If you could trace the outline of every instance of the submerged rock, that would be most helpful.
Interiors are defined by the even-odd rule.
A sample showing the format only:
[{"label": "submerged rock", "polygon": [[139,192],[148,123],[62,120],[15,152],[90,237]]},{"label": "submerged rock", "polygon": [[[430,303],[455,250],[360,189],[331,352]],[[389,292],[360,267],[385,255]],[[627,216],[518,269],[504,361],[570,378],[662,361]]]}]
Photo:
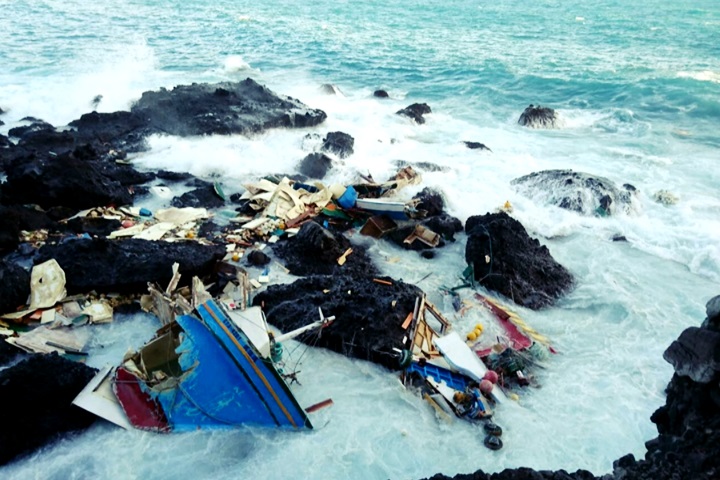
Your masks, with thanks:
[{"label": "submerged rock", "polygon": [[333,166],[333,162],[331,158],[322,153],[317,152],[308,154],[300,163],[298,167],[298,171],[309,178],[320,179],[324,178],[327,173]]},{"label": "submerged rock", "polygon": [[85,429],[95,422],[97,417],[71,403],[77,395],[95,375],[96,370],[81,363],[65,359],[53,353],[45,355],[34,355],[19,363],[0,372],[0,399],[2,399],[3,427],[0,431],[0,465],[8,463],[20,455],[29,453],[66,433]]},{"label": "submerged rock", "polygon": [[518,122],[520,125],[532,128],[560,128],[561,126],[559,117],[556,111],[550,107],[535,106],[530,104],[523,112],[520,116]]},{"label": "submerged rock", "polygon": [[484,144],[479,142],[467,141],[462,142],[466,145],[466,147],[470,149],[483,150],[491,151],[491,149]]},{"label": "submerged rock", "polygon": [[418,124],[424,124],[425,120],[424,115],[432,112],[430,106],[425,103],[415,103],[407,107],[396,112],[399,115],[405,116],[410,118]]},{"label": "submerged rock", "polygon": [[42,247],[35,264],[54,258],[65,272],[68,294],[85,293],[94,290],[98,292],[141,293],[146,291],[148,282],[166,285],[172,276],[172,263],[179,262],[183,284],[188,284],[193,276],[204,277],[212,273],[215,266],[225,255],[224,245],[205,245],[192,241],[178,242],[151,241],[136,239],[119,240],[96,239],[75,239],[59,244],[49,244]]},{"label": "submerged rock", "polygon": [[353,358],[372,361],[394,370],[399,369],[399,360],[394,348],[403,349],[403,338],[408,334],[401,326],[408,313],[413,311],[415,300],[423,292],[415,286],[385,277],[392,285],[387,285],[374,282],[372,276],[316,275],[296,280],[293,284],[272,285],[255,297],[253,304],[263,306],[269,323],[286,332],[318,320],[318,307],[322,308],[323,314],[327,317],[335,315],[336,319],[332,325],[319,331],[311,331],[297,338],[305,343],[326,348]]},{"label": "submerged rock", "polygon": [[515,179],[510,182],[519,193],[540,203],[553,205],[580,213],[584,215],[594,215],[601,216],[614,215],[621,212],[630,213],[639,211],[639,202],[636,195],[636,188],[626,183],[621,187],[617,187],[615,183],[609,179],[581,172],[569,170],[547,170],[533,173]]},{"label": "submerged rock", "polygon": [[534,309],[550,306],[573,286],[573,275],[553,259],[547,247],[540,244],[538,240],[530,237],[520,222],[503,212],[469,217],[465,227],[468,237],[465,254],[466,262],[473,267],[475,280],[485,287],[509,298],[519,305]]},{"label": "submerged rock", "polygon": [[329,132],[323,140],[321,148],[323,151],[335,154],[339,158],[343,159],[346,158],[354,153],[354,138],[346,133],[337,131],[339,132]]}]

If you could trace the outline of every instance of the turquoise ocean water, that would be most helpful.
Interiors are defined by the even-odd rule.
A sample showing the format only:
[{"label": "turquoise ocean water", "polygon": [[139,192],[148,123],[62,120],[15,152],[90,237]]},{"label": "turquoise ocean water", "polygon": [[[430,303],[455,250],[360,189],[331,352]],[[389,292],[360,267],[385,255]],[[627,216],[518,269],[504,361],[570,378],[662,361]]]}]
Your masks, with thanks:
[{"label": "turquoise ocean water", "polygon": [[[649,415],[664,402],[663,390],[673,373],[661,353],[684,328],[702,321],[705,301],[720,292],[720,134],[720,4],[715,1],[473,1],[191,1],[0,1],[0,104],[4,133],[30,115],[60,126],[91,110],[91,99],[103,95],[98,111],[125,110],[143,91],[183,84],[252,78],[328,113],[327,123],[305,131],[276,131],[257,136],[190,139],[154,137],[151,151],[134,159],[139,167],[182,169],[200,176],[220,175],[228,192],[261,174],[291,171],[304,154],[302,138],[308,132],[344,131],[355,137],[355,153],[331,173],[328,181],[351,181],[358,172],[381,178],[394,172],[393,160],[428,161],[448,169],[424,174],[423,184],[444,191],[450,213],[462,219],[494,210],[508,200],[516,207],[513,215],[577,277],[577,287],[554,308],[538,312],[516,309],[534,327],[551,337],[560,351],[537,376],[542,385],[496,413],[504,429],[505,449],[494,453],[482,447],[482,434],[473,425],[440,421],[420,399],[402,389],[393,373],[316,349],[304,354],[298,398],[306,405],[332,396],[335,406],[317,413],[313,433],[292,434],[252,429],[167,436],[121,431],[103,423],[0,470],[11,478],[408,478],[522,466],[589,470],[598,475],[611,471],[613,460],[627,453],[643,456],[645,441],[657,435]],[[638,187],[640,208],[635,213],[611,218],[588,218],[520,196],[508,184],[513,178],[547,168],[572,168]],[[383,243],[369,243],[373,256],[386,274],[413,282],[432,272],[420,285],[462,331],[488,319],[476,308],[465,317],[455,316],[438,288],[454,282],[463,265],[463,237],[431,263]],[[151,319],[139,317],[96,328],[90,364],[115,363],[129,347],[140,345],[156,329]],[[518,115],[530,103],[557,108],[564,126],[556,130],[531,130],[517,126]],[[393,113],[414,102],[428,103],[433,111],[425,125],[414,125]],[[679,201],[667,207],[652,200],[658,190],[670,191]],[[463,140],[484,142],[494,152],[480,153],[464,148]],[[319,90],[323,83],[335,84],[343,95],[330,96]],[[380,87],[392,97],[382,102],[371,95]],[[615,234],[625,235],[629,242],[611,242]],[[276,281],[289,280],[274,271]]]}]

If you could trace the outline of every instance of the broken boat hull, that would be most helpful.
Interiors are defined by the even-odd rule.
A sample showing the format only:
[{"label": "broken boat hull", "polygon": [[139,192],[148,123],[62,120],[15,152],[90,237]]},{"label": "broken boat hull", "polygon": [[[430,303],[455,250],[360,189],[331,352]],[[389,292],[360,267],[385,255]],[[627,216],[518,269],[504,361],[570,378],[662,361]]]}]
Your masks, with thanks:
[{"label": "broken boat hull", "polygon": [[216,302],[210,300],[197,307],[198,316],[184,315],[176,317],[175,322],[160,329],[153,340],[116,370],[113,387],[116,399],[129,422],[135,428],[160,432],[178,432],[202,429],[219,429],[243,426],[262,426],[293,429],[312,428],[310,421],[270,359],[261,355],[248,337]]}]

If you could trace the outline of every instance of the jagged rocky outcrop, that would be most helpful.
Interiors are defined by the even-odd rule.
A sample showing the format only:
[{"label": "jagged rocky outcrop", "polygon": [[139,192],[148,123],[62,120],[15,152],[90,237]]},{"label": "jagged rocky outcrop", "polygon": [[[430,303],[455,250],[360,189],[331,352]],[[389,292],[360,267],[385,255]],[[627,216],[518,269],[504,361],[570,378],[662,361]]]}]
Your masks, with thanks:
[{"label": "jagged rocky outcrop", "polygon": [[408,117],[415,121],[418,124],[424,124],[426,120],[423,115],[432,113],[430,106],[425,103],[415,103],[396,112],[399,115]]},{"label": "jagged rocky outcrop", "polygon": [[520,222],[503,212],[469,217],[464,228],[468,236],[465,255],[466,262],[473,267],[475,280],[485,287],[504,295],[518,304],[533,309],[543,308],[551,305],[573,286],[573,276],[567,269],[554,260],[546,246],[541,245],[537,239],[531,238]]},{"label": "jagged rocky outcrop", "polygon": [[392,284],[388,285],[375,282],[372,276],[315,275],[297,280],[293,284],[272,285],[255,297],[253,304],[263,306],[268,322],[284,331],[298,328],[318,319],[318,307],[322,308],[323,314],[327,317],[335,315],[337,321],[322,330],[307,333],[297,338],[306,343],[326,348],[353,358],[372,361],[394,370],[399,369],[399,360],[394,348],[403,349],[403,338],[408,334],[401,326],[408,313],[413,311],[415,300],[423,292],[415,286],[385,277],[379,278]]},{"label": "jagged rocky outcrop", "polygon": [[523,111],[518,120],[518,124],[532,128],[560,128],[562,125],[558,114],[553,108],[538,106],[531,104]]},{"label": "jagged rocky outcrop", "polygon": [[61,155],[84,145],[91,145],[102,159],[124,158],[126,152],[135,152],[148,150],[147,137],[153,134],[161,134],[183,136],[195,136],[217,134],[249,134],[258,133],[270,128],[298,128],[316,126],[327,118],[325,112],[311,108],[296,99],[278,94],[249,78],[240,82],[224,82],[216,84],[197,84],[176,86],[175,88],[144,92],[130,110],[107,113],[90,112],[69,123],[70,130],[59,130],[40,119],[28,118],[29,125],[13,128],[8,136],[18,138],[18,144],[0,152],[0,163],[11,163],[13,159],[35,154],[41,156],[51,153]]},{"label": "jagged rocky outcrop", "polygon": [[614,215],[621,212],[628,213],[636,212],[639,208],[635,187],[628,184],[619,187],[612,181],[606,178],[567,169],[559,169],[536,172],[515,179],[510,182],[519,193],[541,203],[553,205],[580,213],[584,215],[596,215],[601,216]]},{"label": "jagged rocky outcrop", "polygon": [[161,133],[180,136],[192,136],[216,134],[252,134],[271,128],[311,127],[321,123],[327,118],[324,111],[309,108],[301,102],[290,97],[279,95],[249,78],[240,82],[223,82],[216,84],[197,84],[177,86],[170,90],[162,89],[158,91],[144,92],[139,100],[133,105],[131,112],[139,115],[148,122],[148,133]]},{"label": "jagged rocky outcrop", "polygon": [[42,247],[36,260],[36,264],[54,258],[65,272],[68,294],[85,293],[94,290],[98,292],[145,293],[149,281],[166,286],[172,275],[172,264],[178,262],[183,284],[187,284],[193,276],[206,277],[212,273],[216,265],[224,257],[225,249],[223,245],[207,245],[192,241],[175,242],[150,241],[138,239],[116,240],[79,238],[56,244],[49,244]]},{"label": "jagged rocky outcrop", "polygon": [[572,473],[566,472],[565,470],[551,471],[537,471],[533,469],[525,467],[521,467],[516,469],[506,469],[498,473],[489,474],[481,470],[468,474],[459,474],[452,477],[441,474],[437,474],[423,480],[596,480],[597,478],[591,472],[584,470],[578,470]]},{"label": "jagged rocky outcrop", "polygon": [[24,306],[30,294],[30,273],[21,267],[12,263],[0,259],[0,314],[8,313],[16,310],[17,307]]},{"label": "jagged rocky outcrop", "polygon": [[[339,276],[350,275],[372,275],[377,273],[377,269],[372,262],[366,252],[364,247],[360,245],[351,245],[350,241],[341,233],[334,233],[314,221],[304,223],[296,236],[273,245],[273,250],[284,262],[290,273],[300,276],[313,275],[335,275]],[[338,264],[338,259],[351,247],[353,252],[347,256],[344,265]]]},{"label": "jagged rocky outcrop", "polygon": [[132,204],[132,197],[127,188],[103,174],[97,163],[77,158],[72,152],[55,157],[37,158],[30,157],[15,161],[6,167],[7,180],[2,186],[3,204],[36,204],[46,209],[55,206],[62,206],[80,209],[113,204],[117,206]]},{"label": "jagged rocky outcrop", "polygon": [[28,453],[69,432],[84,430],[96,421],[96,416],[71,404],[77,395],[95,375],[96,370],[81,363],[65,359],[55,354],[46,355],[34,355],[6,369],[0,371],[0,410],[4,412],[2,429],[0,429],[0,465],[5,464],[23,454]]},{"label": "jagged rocky outcrop", "polygon": [[53,229],[57,227],[55,220],[49,216],[48,212],[43,211],[22,205],[0,205],[0,254],[6,253],[15,249],[19,243],[20,231],[31,231],[41,229]]},{"label": "jagged rocky outcrop", "polygon": [[335,132],[329,132],[323,140],[322,143],[321,150],[336,155],[338,158],[343,159],[348,157],[354,153],[354,138],[350,135],[343,132],[337,131]]}]

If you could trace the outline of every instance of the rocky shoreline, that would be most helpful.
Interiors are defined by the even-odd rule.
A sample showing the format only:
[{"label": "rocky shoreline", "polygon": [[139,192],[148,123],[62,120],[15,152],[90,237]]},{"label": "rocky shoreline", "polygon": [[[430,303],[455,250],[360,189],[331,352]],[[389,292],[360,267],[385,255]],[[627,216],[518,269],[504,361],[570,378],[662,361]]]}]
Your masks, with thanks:
[{"label": "rocky shoreline", "polygon": [[[54,259],[64,272],[67,295],[126,295],[129,308],[139,309],[137,298],[150,285],[166,285],[173,277],[172,265],[177,262],[183,283],[196,276],[219,292],[228,282],[227,265],[264,265],[272,260],[258,249],[258,243],[271,245],[267,252],[299,279],[290,284],[270,286],[254,297],[272,324],[284,330],[299,327],[322,306],[326,315],[345,319],[327,328],[322,338],[300,338],[351,357],[372,361],[392,370],[401,369],[396,351],[402,350],[406,333],[400,326],[422,289],[392,278],[381,276],[362,246],[354,243],[343,232],[371,225],[367,234],[392,242],[430,259],[461,230],[467,233],[465,260],[469,268],[468,283],[475,282],[517,304],[533,309],[548,308],[576,285],[573,276],[509,214],[511,207],[470,217],[465,224],[445,212],[441,193],[425,189],[405,205],[402,217],[383,224],[375,212],[344,203],[351,194],[363,200],[382,200],[384,194],[421,181],[411,165],[401,165],[397,175],[382,183],[369,179],[336,190],[310,185],[353,153],[354,138],[344,132],[331,132],[323,139],[306,136],[305,140],[318,146],[299,164],[299,171],[259,179],[256,191],[226,196],[219,184],[178,172],[136,170],[127,156],[147,149],[146,137],[157,134],[181,136],[255,134],[270,128],[304,128],[322,124],[327,114],[249,80],[235,83],[198,84],[145,93],[128,112],[90,113],[59,128],[28,116],[25,126],[10,129],[8,137],[0,136],[0,226],[0,315],[21,310],[30,294],[30,269]],[[648,443],[645,460],[624,457],[615,462],[613,474],[600,478],[712,478],[718,475],[717,453],[720,296],[709,302],[704,325],[686,330],[664,355],[677,371],[668,388],[667,404],[653,415],[660,437]],[[2,342],[0,381],[4,411],[16,410],[18,423],[9,424],[0,438],[1,465],[67,433],[83,431],[94,420],[69,403],[93,374],[92,369],[54,354],[25,353]],[[575,182],[561,207],[587,213],[629,202],[630,188],[618,189],[603,178],[565,171],[517,179],[529,196],[568,178]],[[591,472],[541,472],[521,468],[490,475],[478,471],[455,479],[593,479]],[[168,218],[147,222],[154,215],[132,205],[175,182],[193,190],[169,200]],[[519,123],[534,127],[556,127],[557,115],[546,107],[527,108]],[[214,223],[209,213],[230,209],[247,224],[263,219],[256,228],[244,230]],[[420,125],[432,111],[427,104],[414,104],[396,113]],[[37,395],[52,395],[60,400],[41,409],[34,401]],[[272,222],[256,216],[259,208],[273,208]],[[294,205],[275,204],[279,191],[291,197]],[[191,220],[171,220],[182,209],[195,214]],[[465,142],[469,148],[491,151],[479,142]],[[38,320],[29,314],[23,319],[34,327]],[[35,382],[42,383],[47,393],[34,391]],[[433,165],[416,165],[419,172]],[[33,425],[21,422],[33,416]]]}]

